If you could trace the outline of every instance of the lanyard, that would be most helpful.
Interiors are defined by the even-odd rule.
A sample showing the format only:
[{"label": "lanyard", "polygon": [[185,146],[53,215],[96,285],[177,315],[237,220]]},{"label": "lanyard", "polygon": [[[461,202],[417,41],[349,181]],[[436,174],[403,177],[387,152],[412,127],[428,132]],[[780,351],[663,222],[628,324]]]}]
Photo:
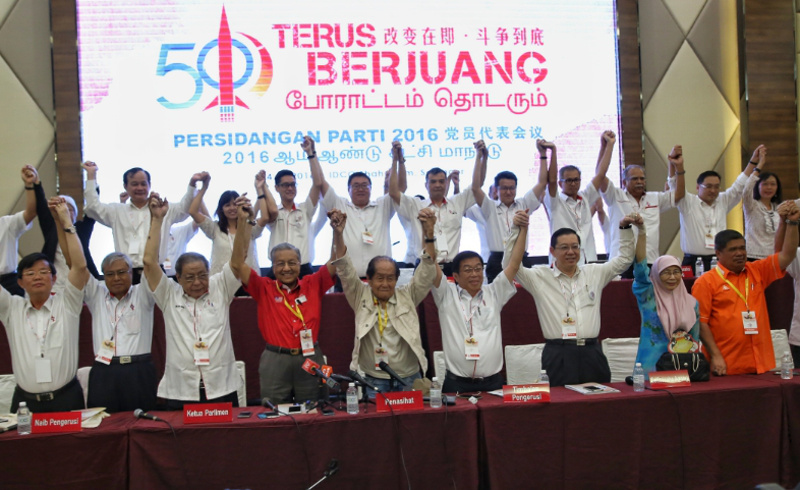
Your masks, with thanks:
[{"label": "lanyard", "polygon": [[378,311],[378,326],[380,338],[380,342],[382,345],[382,340],[385,328],[388,326],[389,317],[388,319],[388,302],[385,311],[385,317],[383,317],[381,313],[382,309],[377,299],[378,298],[373,297],[373,304],[377,307]]},{"label": "lanyard", "polygon": [[565,203],[571,214],[573,214],[577,225],[580,231],[582,220],[581,216],[582,212],[581,206],[583,203],[583,198],[579,195],[576,200],[576,205],[574,209],[567,203]]},{"label": "lanyard", "polygon": [[716,269],[721,278],[727,283],[730,287],[744,302],[746,306],[748,312],[750,311],[748,303],[749,293],[750,289],[749,284],[749,277],[745,274],[745,295],[742,295],[739,289],[728,280],[724,276],[723,271],[717,265]]},{"label": "lanyard", "polygon": [[[110,293],[107,294],[105,306],[109,317],[110,323],[113,329],[112,335],[109,340],[113,340],[116,336],[118,323],[121,321],[131,301],[131,294],[130,289],[121,300],[118,300],[112,312],[110,304],[113,297]],[[119,316],[117,315],[118,311],[120,312]]]},{"label": "lanyard", "polygon": [[200,298],[194,300],[193,306],[191,310],[190,310],[188,305],[185,305],[186,310],[191,312],[192,317],[193,321],[193,328],[195,336],[198,341],[202,342],[202,337],[199,333],[198,325],[201,319],[202,313],[202,307],[199,312],[196,305],[200,300]]},{"label": "lanyard", "polygon": [[303,328],[306,328],[306,323],[305,325],[304,317],[299,305],[292,306],[288,301],[282,289],[279,285],[278,281],[275,281],[276,288],[280,293],[283,298],[283,303],[293,314],[296,317],[301,321]]},{"label": "lanyard", "polygon": [[[565,300],[567,309],[565,316],[569,318],[569,307],[571,303],[574,305],[574,296],[577,289],[577,280],[573,281],[568,292],[567,287],[559,278],[558,280],[561,290],[563,296]],[[577,307],[575,307],[576,313],[577,316]]]},{"label": "lanyard", "polygon": [[47,334],[51,324],[54,320],[53,314],[51,314],[44,328],[41,338],[39,336],[35,327],[31,324],[30,319],[30,310],[26,310],[26,321],[31,329],[37,340],[40,346],[40,357],[44,359],[44,347],[46,339]]},{"label": "lanyard", "polygon": [[480,306],[473,306],[472,300],[480,296],[480,300],[485,307],[485,302],[482,297],[483,290],[482,292],[481,290],[475,298],[470,298],[469,302],[470,308],[470,313],[468,316],[467,314],[462,301],[460,292],[464,290],[459,288],[458,293],[458,302],[461,309],[465,324],[468,328],[468,333],[470,337],[473,337],[473,318],[476,310],[480,316]]}]

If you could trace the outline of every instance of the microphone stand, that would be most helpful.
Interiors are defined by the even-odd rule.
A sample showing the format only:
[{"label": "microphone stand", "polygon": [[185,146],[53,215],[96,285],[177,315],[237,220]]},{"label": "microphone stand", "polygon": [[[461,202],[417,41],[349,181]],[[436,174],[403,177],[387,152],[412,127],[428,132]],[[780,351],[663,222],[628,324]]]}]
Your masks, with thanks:
[{"label": "microphone stand", "polygon": [[338,470],[338,462],[336,459],[332,459],[329,464],[327,470],[323,473],[323,477],[306,490],[311,490],[328,478],[334,475]]}]

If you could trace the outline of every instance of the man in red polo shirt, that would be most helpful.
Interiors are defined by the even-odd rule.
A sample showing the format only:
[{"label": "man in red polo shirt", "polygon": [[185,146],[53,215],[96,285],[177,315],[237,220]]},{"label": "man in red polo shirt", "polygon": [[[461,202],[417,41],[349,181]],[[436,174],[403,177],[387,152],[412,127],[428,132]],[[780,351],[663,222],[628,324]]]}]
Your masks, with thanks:
[{"label": "man in red polo shirt", "polygon": [[[274,403],[311,400],[318,400],[322,392],[319,380],[301,369],[304,362],[308,357],[322,366],[323,355],[317,343],[321,312],[321,303],[323,296],[334,284],[335,267],[329,262],[314,273],[299,279],[301,265],[304,259],[296,247],[288,243],[278,244],[269,252],[276,280],[261,276],[245,264],[246,250],[246,240],[235,240],[231,261],[232,270],[258,305],[258,326],[267,345],[260,358],[259,369],[261,396],[270,398]],[[248,237],[253,221],[253,208],[248,203],[239,209],[237,238],[241,233]],[[334,227],[334,235],[341,235],[343,227]]]}]

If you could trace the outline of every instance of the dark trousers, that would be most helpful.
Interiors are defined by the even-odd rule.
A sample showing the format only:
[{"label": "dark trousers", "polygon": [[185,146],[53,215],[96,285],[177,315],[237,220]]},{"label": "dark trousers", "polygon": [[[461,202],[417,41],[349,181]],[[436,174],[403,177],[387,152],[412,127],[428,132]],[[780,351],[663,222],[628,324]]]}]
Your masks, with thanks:
[{"label": "dark trousers", "polygon": [[[452,277],[453,271],[452,266],[452,262],[447,262],[443,263],[439,263],[440,268],[441,267],[443,275],[447,277]],[[420,259],[417,259],[414,266],[416,270],[416,268],[420,263]]]},{"label": "dark trousers", "polygon": [[693,276],[697,276],[695,268],[695,265],[698,257],[702,258],[704,270],[705,273],[711,269],[711,260],[714,256],[713,254],[709,255],[699,255],[685,254],[681,265],[690,265],[692,270]]},{"label": "dark trousers", "polygon": [[120,365],[119,358],[115,358],[110,365],[95,361],[92,366],[89,376],[89,387],[87,403],[87,407],[106,407],[106,411],[110,413],[130,411],[140,408],[145,411],[156,409],[157,376],[155,367],[149,354],[143,356],[136,362]]},{"label": "dark trousers", "polygon": [[496,390],[501,388],[505,383],[502,373],[497,373],[491,376],[473,379],[461,377],[455,375],[447,370],[442,390],[445,393],[466,393],[479,391],[483,392]]},{"label": "dark trousers", "polygon": [[791,354],[793,358],[795,368],[800,368],[800,346],[790,344],[790,348]]},{"label": "dark trousers", "polygon": [[[634,278],[633,271],[634,264],[630,264],[632,265],[625,271],[621,274],[621,278],[624,279],[632,279]],[[652,268],[652,264],[648,263],[648,268],[650,269]]]},{"label": "dark trousers", "polygon": [[542,355],[542,368],[546,370],[549,377],[551,386],[562,386],[568,384],[579,384],[589,382],[610,383],[611,374],[607,359],[603,353],[600,344],[595,339],[594,343],[581,346],[566,342],[562,344],[560,340],[547,340]]},{"label": "dark trousers", "polygon": [[5,274],[0,276],[0,285],[8,291],[13,295],[24,296],[25,292],[18,283],[18,278],[16,272]]},{"label": "dark trousers", "polygon": [[18,409],[19,402],[24,401],[32,413],[55,412],[59,412],[84,409],[85,405],[83,391],[76,377],[59,390],[56,390],[52,400],[46,401],[37,401],[34,394],[26,394],[19,386],[15,387],[11,405],[10,412],[15,414]]},{"label": "dark trousers", "polygon": [[[503,268],[502,266],[503,252],[490,252],[488,260],[486,263],[486,272],[487,282],[490,283],[502,272]],[[521,266],[528,268],[532,267],[534,264],[533,258],[528,256],[527,252],[525,252]]]},{"label": "dark trousers", "polygon": [[309,400],[315,401],[321,399],[326,399],[327,391],[321,384],[320,379],[302,369],[303,364],[308,357],[320,365],[324,364],[323,355],[320,348],[316,345],[315,352],[312,356],[295,355],[275,352],[265,349],[262,353],[259,364],[260,389],[262,397],[269,398],[274,403],[303,402]]},{"label": "dark trousers", "polygon": [[231,402],[233,407],[238,407],[238,396],[236,391],[220,397],[212,399],[207,399],[204,387],[200,389],[200,400],[186,400],[166,399],[166,409],[172,411],[183,410],[184,405],[198,404],[203,403],[220,403]]}]

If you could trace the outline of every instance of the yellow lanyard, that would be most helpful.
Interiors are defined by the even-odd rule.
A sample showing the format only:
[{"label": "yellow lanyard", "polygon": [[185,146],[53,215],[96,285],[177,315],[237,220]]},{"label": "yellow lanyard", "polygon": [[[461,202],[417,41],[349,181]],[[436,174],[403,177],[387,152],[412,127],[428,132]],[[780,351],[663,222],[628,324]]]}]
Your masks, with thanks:
[{"label": "yellow lanyard", "polygon": [[277,290],[282,294],[284,304],[302,323],[304,328],[306,327],[303,314],[298,305],[294,307],[288,302],[286,297],[282,289],[279,285],[278,281],[275,282]]},{"label": "yellow lanyard", "polygon": [[716,270],[720,276],[730,287],[744,302],[746,306],[748,312],[750,311],[748,303],[749,293],[749,278],[746,274],[745,281],[745,295],[743,295],[737,287],[732,284],[729,280],[725,278],[722,270],[717,266]]},{"label": "yellow lanyard", "polygon": [[374,305],[378,307],[378,322],[379,334],[382,341],[383,334],[385,329],[388,324],[388,303],[385,311],[386,315],[385,318],[382,316],[381,311],[382,310],[376,298],[373,298]]}]

